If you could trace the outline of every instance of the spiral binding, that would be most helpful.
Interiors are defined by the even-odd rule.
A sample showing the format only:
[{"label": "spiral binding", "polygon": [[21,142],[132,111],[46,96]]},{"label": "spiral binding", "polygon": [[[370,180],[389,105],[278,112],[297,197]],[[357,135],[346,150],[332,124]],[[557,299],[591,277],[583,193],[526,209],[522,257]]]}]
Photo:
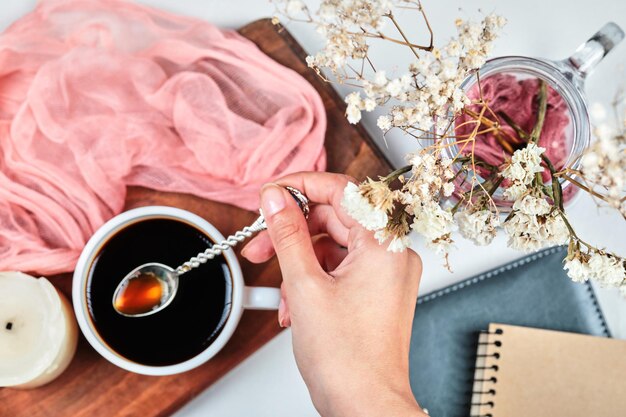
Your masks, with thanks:
[{"label": "spiral binding", "polygon": [[[495,401],[496,389],[491,386],[487,389],[482,386],[485,384],[496,384],[498,380],[496,376],[491,376],[488,378],[475,378],[473,382],[480,382],[481,390],[473,389],[471,407],[488,407],[492,409],[495,407]],[[494,340],[482,341],[478,341],[478,346],[494,346],[499,348],[503,345],[502,341],[498,340],[496,336],[500,336],[504,333],[503,329],[496,329],[492,332],[482,330],[479,334],[494,338]],[[484,372],[499,372],[499,365],[489,363],[483,366],[476,365],[474,370],[480,370]],[[490,358],[489,361],[500,359],[500,352],[494,352],[490,354],[482,353],[477,353],[476,358]],[[484,414],[471,414],[470,417],[494,417],[492,413]],[[479,398],[481,401],[474,401],[475,398]]]}]

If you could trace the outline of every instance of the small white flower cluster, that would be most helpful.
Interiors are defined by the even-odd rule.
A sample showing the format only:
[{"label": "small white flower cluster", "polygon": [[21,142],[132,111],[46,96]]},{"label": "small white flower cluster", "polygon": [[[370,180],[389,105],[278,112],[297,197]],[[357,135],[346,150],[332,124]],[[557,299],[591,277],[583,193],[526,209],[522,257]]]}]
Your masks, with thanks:
[{"label": "small white flower cluster", "polygon": [[581,162],[581,171],[585,180],[588,183],[603,187],[606,191],[606,196],[609,203],[614,207],[620,210],[623,215],[626,216],[626,200],[622,201],[623,196],[626,189],[626,132],[618,133],[611,129],[605,125],[599,125],[594,132],[597,139],[588,149],[583,155]]},{"label": "small white flower cluster", "polygon": [[374,206],[361,192],[358,185],[350,182],[346,185],[341,205],[348,214],[365,228],[371,231],[376,231],[383,228],[387,225],[388,219],[387,213],[382,209]]},{"label": "small white flower cluster", "polygon": [[348,183],[345,188],[341,205],[348,214],[366,229],[375,232],[374,236],[380,244],[389,241],[387,249],[392,252],[401,252],[410,246],[411,242],[408,236],[408,226],[401,217],[399,222],[387,215],[393,210],[395,193],[388,188],[387,184],[382,181],[374,181],[370,179],[359,185]]},{"label": "small white flower cluster", "polygon": [[[460,54],[460,67],[468,69],[476,69],[482,67],[486,61],[486,56],[490,54],[492,49],[492,42],[497,38],[499,30],[507,24],[505,17],[494,14],[486,16],[481,25],[474,23],[465,22],[460,19],[456,21],[459,37],[459,41],[461,48],[465,50],[466,54]],[[457,49],[455,44],[449,45],[447,47]]]},{"label": "small white flower cluster", "polygon": [[497,234],[497,229],[500,224],[500,220],[497,214],[486,209],[476,210],[467,209],[458,212],[455,216],[460,232],[463,237],[472,241],[477,245],[482,246],[490,244]]},{"label": "small white flower cluster", "polygon": [[451,168],[452,160],[444,156],[423,151],[416,154],[409,154],[408,160],[412,167],[412,176],[403,186],[400,199],[405,205],[406,212],[414,217],[411,228],[426,238],[429,246],[438,253],[446,255],[449,247],[452,242],[451,234],[456,228],[452,214],[440,206],[440,198],[451,196],[454,191],[454,185],[452,181],[454,174]]},{"label": "small white flower cluster", "polygon": [[549,203],[543,198],[539,198],[532,195],[527,195],[516,201],[513,206],[513,211],[509,217],[504,223],[504,229],[509,237],[508,244],[511,248],[526,252],[538,250],[551,244],[558,245],[566,243],[569,239],[569,232],[565,223],[560,215],[556,210],[552,211]]},{"label": "small white flower cluster", "polygon": [[[368,53],[367,37],[365,33],[377,33],[384,28],[384,15],[388,14],[393,5],[393,1],[385,0],[323,0],[316,14],[317,31],[325,38],[325,47],[312,56],[307,57],[306,63],[320,74],[322,68],[327,68],[334,74],[341,77],[341,70],[352,59],[364,59]],[[287,6],[286,14],[293,16],[289,11],[289,6]],[[292,1],[300,0],[289,0],[288,4]]]},{"label": "small white flower cluster", "polygon": [[444,209],[436,202],[428,202],[422,204],[417,212],[415,205],[411,209],[415,214],[414,220],[411,226],[413,230],[422,235],[427,239],[427,246],[432,249],[438,254],[444,255],[446,259],[452,242],[451,234],[456,228],[451,212]]},{"label": "small white flower cluster", "polygon": [[370,98],[362,99],[359,92],[351,92],[345,99],[346,105],[347,103],[346,114],[347,118],[350,123],[354,124],[358,123],[361,119],[361,111],[372,111],[376,106],[376,102]]},{"label": "small white flower cluster", "polygon": [[524,148],[515,151],[513,155],[510,163],[502,172],[502,176],[512,182],[504,192],[504,197],[509,200],[514,201],[518,200],[528,192],[528,186],[532,183],[536,173],[541,173],[544,169],[541,165],[541,155],[545,150],[545,148],[540,147],[535,144],[531,143]]},{"label": "small white flower cluster", "polygon": [[577,251],[572,256],[568,256],[565,261],[564,268],[567,272],[569,277],[576,282],[584,282],[590,279],[598,282],[603,286],[610,286],[621,287],[622,292],[626,286],[626,271],[623,259],[598,251],[594,251],[591,255]]}]

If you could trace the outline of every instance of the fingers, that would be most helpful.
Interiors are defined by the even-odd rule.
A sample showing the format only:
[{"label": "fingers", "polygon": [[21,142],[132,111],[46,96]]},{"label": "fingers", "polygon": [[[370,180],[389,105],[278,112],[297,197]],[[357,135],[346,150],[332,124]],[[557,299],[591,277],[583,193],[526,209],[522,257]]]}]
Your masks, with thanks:
[{"label": "fingers", "polygon": [[[326,235],[313,238],[313,247],[319,263],[325,271],[329,271],[333,270],[344,260],[348,253],[346,249],[338,245],[333,239]],[[285,286],[281,284],[281,299],[278,311],[278,322],[281,327],[287,327],[291,326],[291,318],[287,300],[287,296]]]},{"label": "fingers", "polygon": [[338,244],[346,247],[348,244],[348,240],[350,229],[343,224],[340,220],[337,212],[334,207],[327,205],[316,205],[311,208],[311,212],[308,221],[310,231],[313,236],[321,234],[327,234]]},{"label": "fingers", "polygon": [[261,205],[268,229],[268,234],[278,258],[284,280],[288,281],[293,277],[307,276],[319,272],[323,272],[317,260],[305,219],[295,200],[291,196],[287,190],[275,184],[266,184],[261,191]]},{"label": "fingers", "polygon": [[267,231],[262,231],[248,242],[241,251],[241,255],[252,263],[264,263],[273,257],[275,253],[271,240]]},{"label": "fingers", "polygon": [[289,310],[287,303],[285,291],[283,285],[281,285],[281,299],[279,304],[278,315],[278,322],[280,327],[290,327],[291,321]]},{"label": "fingers", "polygon": [[321,172],[300,172],[283,177],[277,181],[278,184],[291,186],[300,190],[314,203],[329,205],[334,208],[340,220],[346,227],[350,228],[358,223],[349,216],[341,207],[341,201],[343,197],[343,192],[348,182],[358,182],[351,177],[341,174]]},{"label": "fingers", "polygon": [[[321,234],[328,234],[337,244],[347,247],[348,243],[349,230],[339,219],[333,207],[326,205],[316,205],[311,207],[309,218],[307,222],[311,237]],[[275,252],[268,234],[266,232],[262,232],[250,241],[244,248],[241,253],[245,258],[254,263],[260,263],[265,262],[274,256]]]},{"label": "fingers", "polygon": [[347,249],[338,245],[329,235],[321,235],[314,238],[314,250],[319,263],[325,271],[332,271],[344,260],[348,253]]}]

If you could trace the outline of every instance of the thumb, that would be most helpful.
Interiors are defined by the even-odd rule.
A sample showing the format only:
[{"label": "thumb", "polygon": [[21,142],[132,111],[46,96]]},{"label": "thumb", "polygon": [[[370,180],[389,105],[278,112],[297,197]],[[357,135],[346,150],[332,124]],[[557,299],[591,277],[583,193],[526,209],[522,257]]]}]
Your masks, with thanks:
[{"label": "thumb", "polygon": [[316,257],[304,215],[294,199],[286,189],[275,184],[266,184],[261,191],[261,206],[268,229],[268,233],[274,247],[285,280],[292,276],[306,275],[321,269]]}]

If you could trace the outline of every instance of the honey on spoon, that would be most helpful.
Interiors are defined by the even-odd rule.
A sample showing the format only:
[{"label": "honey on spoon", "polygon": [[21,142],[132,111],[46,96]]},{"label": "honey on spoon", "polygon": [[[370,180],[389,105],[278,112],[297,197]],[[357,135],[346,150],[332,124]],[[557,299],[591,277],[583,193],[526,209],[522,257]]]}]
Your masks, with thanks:
[{"label": "honey on spoon", "polygon": [[[175,269],[160,263],[146,263],[136,268],[124,277],[118,285],[114,293],[112,301],[115,311],[122,315],[129,317],[140,317],[154,314],[166,308],[173,300],[178,289],[179,277],[192,269],[196,268],[219,255],[224,251],[233,247],[253,234],[267,228],[262,211],[260,215],[250,226],[245,227],[241,230],[193,257]],[[306,218],[309,213],[309,199],[297,189],[289,186],[285,187],[296,201]]]}]

